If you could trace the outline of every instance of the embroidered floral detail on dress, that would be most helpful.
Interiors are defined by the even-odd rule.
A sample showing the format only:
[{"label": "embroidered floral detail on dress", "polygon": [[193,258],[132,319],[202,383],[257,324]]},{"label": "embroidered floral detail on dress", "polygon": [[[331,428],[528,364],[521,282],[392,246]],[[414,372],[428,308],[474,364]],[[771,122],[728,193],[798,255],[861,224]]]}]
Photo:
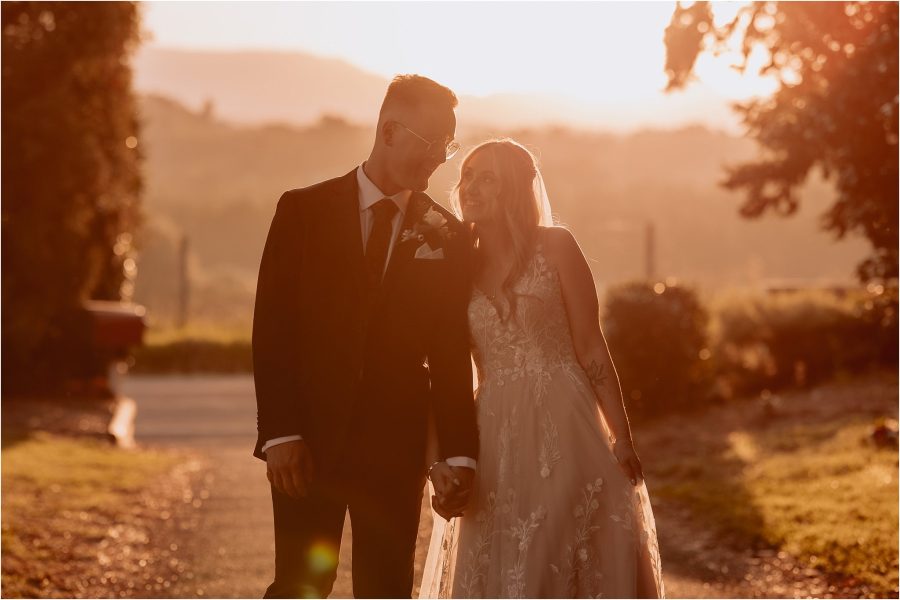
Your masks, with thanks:
[{"label": "embroidered floral detail on dress", "polygon": [[499,455],[498,478],[497,484],[502,487],[515,469],[516,457],[516,453],[514,447],[515,438],[514,434],[518,429],[518,406],[513,406],[509,417],[503,423],[501,427],[499,441]]},{"label": "embroidered floral detail on dress", "polygon": [[542,478],[549,478],[553,467],[558,462],[561,460],[558,437],[558,430],[552,420],[549,412],[546,414],[542,424],[543,432],[543,437],[540,455],[540,474]]},{"label": "embroidered floral detail on dress", "polygon": [[616,508],[612,513],[609,518],[623,529],[630,532],[634,533],[635,520],[635,502],[640,503],[640,498],[636,491],[632,488],[626,488],[619,497]]},{"label": "embroidered floral detail on dress", "polygon": [[[575,354],[558,273],[546,259],[539,244],[531,262],[512,290],[517,294],[515,314],[501,317],[496,306],[480,291],[474,290],[468,308],[470,336],[478,379],[476,400],[481,449],[471,506],[454,530],[460,541],[440,551],[454,554],[449,562],[436,561],[428,574],[451,580],[450,587],[429,585],[427,589],[454,597],[634,597],[638,594],[664,594],[655,525],[644,486],[630,486],[610,452],[608,424],[599,412],[595,393]],[[603,571],[617,564],[648,576],[639,582],[627,581]]]},{"label": "embroidered floral detail on dress", "polygon": [[456,550],[455,546],[457,541],[456,528],[458,524],[458,520],[453,519],[447,524],[441,544],[441,568],[440,583],[438,595],[439,598],[450,598],[452,593],[450,588],[451,578],[452,558]]},{"label": "embroidered floral detail on dress", "polygon": [[490,299],[476,288],[469,308],[470,332],[475,350],[473,354],[480,382],[487,378],[500,387],[525,378],[532,384],[537,405],[541,405],[554,370],[561,369],[572,371],[580,370],[568,330],[566,311],[559,309],[563,304],[557,272],[547,261],[539,244],[534,257],[522,277],[512,288],[517,297],[515,318],[501,320],[495,306]]},{"label": "embroidered floral detail on dress", "polygon": [[575,507],[574,512],[576,526],[573,544],[568,546],[567,574],[566,587],[569,597],[582,597],[586,595],[594,598],[597,594],[595,590],[599,587],[602,574],[594,566],[595,561],[594,550],[590,544],[591,536],[595,531],[601,529],[601,525],[595,523],[594,514],[600,506],[598,498],[603,490],[603,478],[598,478],[594,481],[587,484],[582,492],[582,502]]},{"label": "embroidered floral detail on dress", "polygon": [[472,548],[468,553],[467,560],[468,567],[463,575],[461,585],[467,597],[471,598],[484,596],[484,580],[490,561],[490,549],[492,538],[496,533],[494,529],[494,522],[496,507],[496,496],[495,492],[490,492],[486,505],[475,517],[479,527],[478,537]]},{"label": "embroidered floral detail on dress", "polygon": [[508,572],[509,577],[508,588],[508,598],[525,598],[525,568],[527,554],[535,531],[547,515],[546,509],[540,505],[535,511],[531,512],[527,519],[518,519],[517,524],[511,527],[507,533],[518,543],[517,548],[518,552],[517,559],[513,566]]}]

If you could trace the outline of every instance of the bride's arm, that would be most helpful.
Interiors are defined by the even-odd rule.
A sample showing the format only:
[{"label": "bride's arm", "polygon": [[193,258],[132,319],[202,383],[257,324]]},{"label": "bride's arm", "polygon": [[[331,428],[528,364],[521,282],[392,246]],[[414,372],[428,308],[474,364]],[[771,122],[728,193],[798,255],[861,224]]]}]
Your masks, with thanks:
[{"label": "bride's arm", "polygon": [[599,321],[599,304],[590,268],[577,242],[569,231],[560,227],[543,229],[547,257],[557,268],[573,341],[578,360],[588,377],[617,443],[632,447],[632,438],[619,381]]}]

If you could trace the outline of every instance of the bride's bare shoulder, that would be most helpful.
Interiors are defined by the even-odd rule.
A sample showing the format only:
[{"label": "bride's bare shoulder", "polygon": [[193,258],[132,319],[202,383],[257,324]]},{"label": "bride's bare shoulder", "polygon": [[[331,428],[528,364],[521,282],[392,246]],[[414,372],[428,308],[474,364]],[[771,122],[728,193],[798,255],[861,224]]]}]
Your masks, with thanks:
[{"label": "bride's bare shoulder", "polygon": [[583,254],[573,234],[567,228],[560,226],[545,227],[540,226],[538,237],[544,251],[545,257],[558,266],[563,266],[570,263],[574,260],[583,259]]}]

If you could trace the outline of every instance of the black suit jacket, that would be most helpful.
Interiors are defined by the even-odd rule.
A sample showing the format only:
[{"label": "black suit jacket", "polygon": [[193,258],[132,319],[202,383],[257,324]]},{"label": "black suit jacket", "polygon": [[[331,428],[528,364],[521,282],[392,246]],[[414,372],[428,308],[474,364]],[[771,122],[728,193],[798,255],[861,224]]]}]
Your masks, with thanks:
[{"label": "black suit jacket", "polygon": [[341,464],[401,477],[421,476],[424,471],[428,411],[434,411],[441,456],[477,456],[478,440],[472,385],[467,309],[471,288],[471,245],[468,232],[458,220],[423,193],[412,193],[400,232],[413,225],[430,206],[445,216],[450,236],[429,236],[430,245],[443,245],[444,260],[414,259],[419,240],[401,241],[398,235],[380,290],[367,290],[360,225],[358,186],[355,169],[345,176],[283,194],[278,204],[261,261],[254,314],[252,347],[258,414],[258,440],[253,454],[264,461],[261,446],[269,439],[294,434],[301,434],[311,449],[317,472],[332,472]]}]

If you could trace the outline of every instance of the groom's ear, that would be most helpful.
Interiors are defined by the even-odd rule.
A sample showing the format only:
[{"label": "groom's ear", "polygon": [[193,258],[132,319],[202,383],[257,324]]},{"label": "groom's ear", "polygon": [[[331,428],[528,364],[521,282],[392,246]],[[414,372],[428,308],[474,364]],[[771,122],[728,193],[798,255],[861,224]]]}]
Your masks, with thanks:
[{"label": "groom's ear", "polygon": [[393,146],[393,140],[395,129],[393,120],[385,120],[381,125],[381,136],[384,141],[385,145],[389,146]]}]

